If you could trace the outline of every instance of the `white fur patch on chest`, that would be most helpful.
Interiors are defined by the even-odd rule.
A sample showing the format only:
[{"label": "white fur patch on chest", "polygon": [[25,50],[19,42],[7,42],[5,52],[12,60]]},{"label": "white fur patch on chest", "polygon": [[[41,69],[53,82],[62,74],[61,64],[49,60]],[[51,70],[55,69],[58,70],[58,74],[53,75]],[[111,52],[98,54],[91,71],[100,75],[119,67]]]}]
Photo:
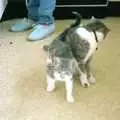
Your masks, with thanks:
[{"label": "white fur patch on chest", "polygon": [[55,73],[54,71],[54,76],[56,80],[61,81],[72,80],[72,74],[70,74],[68,75],[63,72],[60,73],[56,71]]},{"label": "white fur patch on chest", "polygon": [[81,39],[85,40],[89,43],[90,47],[90,48],[84,60],[85,63],[92,55],[95,51],[97,47],[97,43],[95,39],[94,33],[92,32],[87,31],[85,28],[81,27],[77,29],[76,32],[79,36]]}]

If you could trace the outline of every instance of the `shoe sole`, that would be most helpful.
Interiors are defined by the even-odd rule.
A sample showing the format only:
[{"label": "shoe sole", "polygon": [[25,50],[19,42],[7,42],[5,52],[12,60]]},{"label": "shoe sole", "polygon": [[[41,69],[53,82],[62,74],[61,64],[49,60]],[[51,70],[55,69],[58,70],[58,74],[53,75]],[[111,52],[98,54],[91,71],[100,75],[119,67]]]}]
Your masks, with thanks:
[{"label": "shoe sole", "polygon": [[34,27],[30,27],[21,31],[14,31],[10,29],[7,30],[10,32],[17,32],[15,33],[20,32],[24,32],[29,30],[33,28]]}]

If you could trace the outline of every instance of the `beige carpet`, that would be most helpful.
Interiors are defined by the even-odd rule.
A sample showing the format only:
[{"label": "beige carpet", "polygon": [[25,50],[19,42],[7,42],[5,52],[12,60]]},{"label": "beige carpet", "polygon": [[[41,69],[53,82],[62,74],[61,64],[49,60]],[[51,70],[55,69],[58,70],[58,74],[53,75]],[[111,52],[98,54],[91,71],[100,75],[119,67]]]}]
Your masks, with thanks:
[{"label": "beige carpet", "polygon": [[92,64],[94,74],[95,74],[97,81],[95,85],[92,85],[88,88],[83,88],[79,83],[79,81],[75,81],[75,90],[74,88],[75,103],[69,104],[66,102],[64,84],[62,83],[57,84],[57,89],[51,94],[46,92],[45,66],[45,60],[46,56],[41,47],[43,44],[48,43],[54,39],[71,21],[67,20],[61,21],[56,21],[56,31],[53,35],[46,39],[42,41],[34,42],[29,42],[25,40],[30,31],[25,32],[21,33],[12,33],[8,32],[8,28],[13,21],[4,22],[1,26],[0,31],[0,120],[120,120],[120,18],[107,18],[102,20],[110,27],[111,31],[107,38],[102,44],[94,57]]}]

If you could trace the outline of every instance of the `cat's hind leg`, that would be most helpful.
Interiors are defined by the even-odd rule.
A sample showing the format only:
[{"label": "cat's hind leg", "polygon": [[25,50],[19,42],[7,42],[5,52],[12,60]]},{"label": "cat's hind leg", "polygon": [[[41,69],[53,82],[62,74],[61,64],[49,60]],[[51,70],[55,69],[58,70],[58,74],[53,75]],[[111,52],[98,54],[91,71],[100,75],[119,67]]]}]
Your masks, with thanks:
[{"label": "cat's hind leg", "polygon": [[52,92],[55,88],[55,79],[52,77],[48,75],[47,76],[47,92]]},{"label": "cat's hind leg", "polygon": [[66,94],[66,98],[69,103],[73,103],[74,102],[73,91],[73,80],[69,79],[68,78],[65,82]]}]

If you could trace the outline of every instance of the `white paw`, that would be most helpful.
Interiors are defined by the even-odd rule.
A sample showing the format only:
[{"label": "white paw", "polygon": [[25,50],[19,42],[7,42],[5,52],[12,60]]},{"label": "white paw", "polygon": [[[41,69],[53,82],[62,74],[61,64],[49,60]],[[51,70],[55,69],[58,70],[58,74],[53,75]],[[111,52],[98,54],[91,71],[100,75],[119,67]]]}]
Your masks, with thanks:
[{"label": "white paw", "polygon": [[55,87],[48,86],[47,88],[47,92],[52,92],[53,91]]},{"label": "white paw", "polygon": [[74,101],[74,100],[73,96],[68,96],[67,99],[68,103],[73,103]]},{"label": "white paw", "polygon": [[87,80],[87,75],[84,73],[82,73],[80,79],[81,85],[86,88],[87,86],[88,88],[90,84],[89,83],[88,78]]},{"label": "white paw", "polygon": [[87,87],[91,86],[90,85],[88,81],[84,82],[85,81],[81,81],[81,85],[86,88]]},{"label": "white paw", "polygon": [[92,74],[90,78],[89,77],[89,81],[92,85],[93,84],[97,81],[96,80],[93,76]]}]

